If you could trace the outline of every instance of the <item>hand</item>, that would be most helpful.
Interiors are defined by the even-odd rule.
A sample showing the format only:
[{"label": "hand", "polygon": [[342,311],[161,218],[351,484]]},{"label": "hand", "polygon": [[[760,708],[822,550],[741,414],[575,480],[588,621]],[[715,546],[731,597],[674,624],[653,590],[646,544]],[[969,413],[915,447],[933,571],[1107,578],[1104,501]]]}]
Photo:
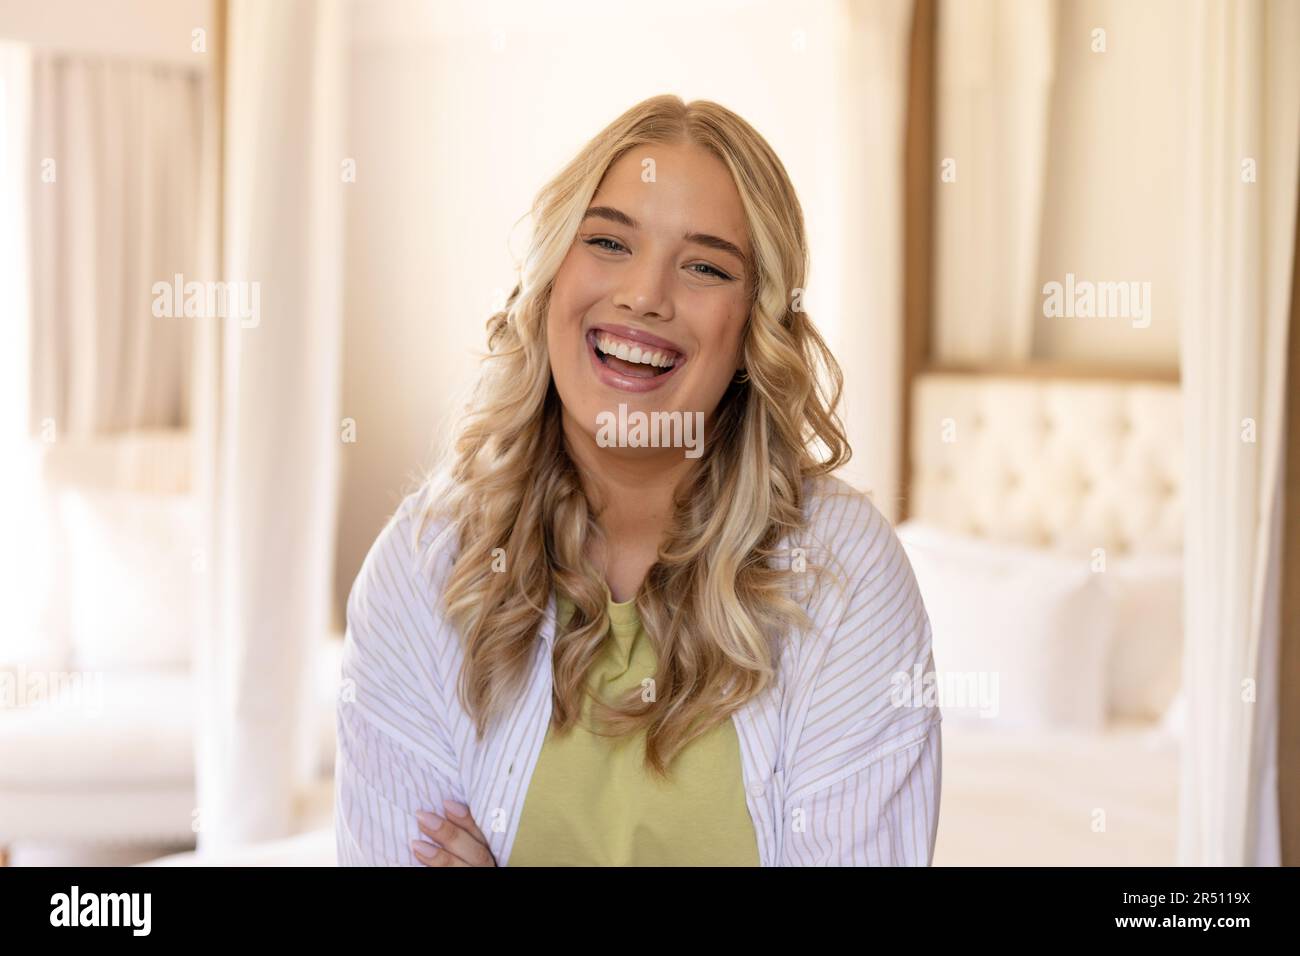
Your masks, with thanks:
[{"label": "hand", "polygon": [[416,813],[420,831],[433,840],[437,844],[417,840],[412,842],[412,848],[417,858],[423,865],[436,867],[497,866],[486,841],[470,815],[468,808],[447,800],[444,805],[447,814],[444,818],[428,812]]}]

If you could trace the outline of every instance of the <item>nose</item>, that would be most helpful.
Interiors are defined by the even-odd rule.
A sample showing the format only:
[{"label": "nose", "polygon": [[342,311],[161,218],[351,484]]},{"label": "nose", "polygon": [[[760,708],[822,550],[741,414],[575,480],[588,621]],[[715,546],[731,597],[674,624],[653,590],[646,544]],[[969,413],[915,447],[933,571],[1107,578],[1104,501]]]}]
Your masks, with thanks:
[{"label": "nose", "polygon": [[671,263],[659,261],[644,255],[629,265],[613,301],[617,309],[629,311],[640,317],[667,319],[672,317],[671,297],[668,292],[670,281],[666,273],[672,268]]}]

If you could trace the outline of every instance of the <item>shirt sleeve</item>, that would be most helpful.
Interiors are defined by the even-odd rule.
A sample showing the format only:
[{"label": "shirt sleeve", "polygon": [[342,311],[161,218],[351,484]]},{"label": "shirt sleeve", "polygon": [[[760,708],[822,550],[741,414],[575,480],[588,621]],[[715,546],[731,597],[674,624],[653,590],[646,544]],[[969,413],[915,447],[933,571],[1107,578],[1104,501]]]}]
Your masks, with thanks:
[{"label": "shirt sleeve", "polygon": [[787,826],[784,866],[929,866],[933,862],[941,788],[941,719],[931,721],[923,737],[873,761],[867,766],[821,790],[809,793],[798,800]]},{"label": "shirt sleeve", "polygon": [[409,525],[403,508],[384,528],[368,554],[349,595],[340,694],[336,711],[335,832],[339,866],[421,866],[410,847],[412,839],[427,839],[419,830],[415,814],[419,809],[439,813],[444,799],[465,802],[442,707],[437,645],[442,633],[430,591],[408,539]]},{"label": "shirt sleeve", "polygon": [[848,598],[820,604],[821,631],[809,645],[815,661],[802,670],[809,676],[798,691],[809,700],[785,772],[788,788],[783,797],[781,866],[927,866],[932,863],[938,826],[941,785],[941,715],[934,694],[931,628],[911,566],[893,529],[866,496],[854,495],[830,502],[820,520],[820,531],[849,579]]}]

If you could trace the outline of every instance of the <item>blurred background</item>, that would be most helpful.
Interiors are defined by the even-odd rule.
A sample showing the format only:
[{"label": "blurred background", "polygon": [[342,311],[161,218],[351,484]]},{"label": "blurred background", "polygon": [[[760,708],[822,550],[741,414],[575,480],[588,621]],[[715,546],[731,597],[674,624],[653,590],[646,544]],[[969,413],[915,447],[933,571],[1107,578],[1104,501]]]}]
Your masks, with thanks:
[{"label": "blurred background", "polygon": [[488,315],[502,308],[527,244],[531,197],[588,139],[635,102],[663,92],[718,101],[754,124],[782,158],[803,202],[813,263],[804,303],[846,371],[844,415],[855,455],[842,476],[869,494],[903,537],[932,621],[944,731],[943,797],[935,865],[1271,865],[1300,863],[1300,364],[1294,291],[1300,144],[1300,4],[1292,0],[667,0],[654,4],[358,0],[0,0],[0,483],[0,592],[8,615],[0,640],[0,863],[333,864],[332,773],[339,648],[350,584],[386,518],[437,457],[476,371]]}]

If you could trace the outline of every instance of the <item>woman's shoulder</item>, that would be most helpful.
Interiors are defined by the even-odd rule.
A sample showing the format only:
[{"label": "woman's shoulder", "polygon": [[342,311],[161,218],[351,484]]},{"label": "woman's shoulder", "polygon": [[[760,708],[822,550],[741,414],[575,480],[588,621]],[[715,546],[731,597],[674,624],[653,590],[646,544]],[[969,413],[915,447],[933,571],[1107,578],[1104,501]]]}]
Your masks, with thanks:
[{"label": "woman's shoulder", "polygon": [[341,672],[345,693],[339,697],[340,718],[348,714],[345,704],[353,704],[372,723],[400,741],[406,749],[432,762],[447,758],[437,741],[444,738],[434,730],[442,727],[454,699],[446,676],[453,673],[457,646],[442,610],[441,592],[451,557],[446,541],[449,522],[426,519],[424,486],[404,497],[385,522],[367,552],[349,593]]},{"label": "woman's shoulder", "polygon": [[830,535],[849,534],[871,527],[885,520],[867,493],[860,490],[838,475],[830,474],[806,477],[803,481],[803,512],[808,526],[817,528],[819,532]]},{"label": "woman's shoulder", "polygon": [[814,632],[835,643],[838,652],[853,653],[855,647],[873,647],[883,638],[893,646],[884,656],[914,661],[929,656],[929,624],[915,575],[902,543],[889,521],[867,495],[836,476],[823,476],[806,481],[805,511],[807,522],[796,543],[805,549],[807,565],[826,568],[828,575],[814,577],[806,606],[814,625]]},{"label": "woman's shoulder", "polygon": [[852,585],[871,578],[883,566],[906,560],[901,543],[892,526],[867,494],[835,475],[823,475],[806,478],[803,485],[804,495],[803,507],[804,525],[795,543],[810,561],[827,567],[841,582]]},{"label": "woman's shoulder", "polygon": [[442,585],[455,557],[455,546],[452,521],[432,510],[431,485],[427,482],[405,495],[390,515],[370,546],[350,591],[347,606],[349,622],[378,617],[422,622],[438,612]]},{"label": "woman's shoulder", "polygon": [[430,511],[430,488],[427,482],[403,498],[377,534],[352,585],[347,602],[347,620],[343,656],[343,677],[352,683],[354,697],[378,720],[381,710],[391,727],[399,724],[399,712],[437,715],[434,701],[446,699],[447,676],[454,673],[459,646],[443,610],[442,592],[454,558],[453,522]]}]

